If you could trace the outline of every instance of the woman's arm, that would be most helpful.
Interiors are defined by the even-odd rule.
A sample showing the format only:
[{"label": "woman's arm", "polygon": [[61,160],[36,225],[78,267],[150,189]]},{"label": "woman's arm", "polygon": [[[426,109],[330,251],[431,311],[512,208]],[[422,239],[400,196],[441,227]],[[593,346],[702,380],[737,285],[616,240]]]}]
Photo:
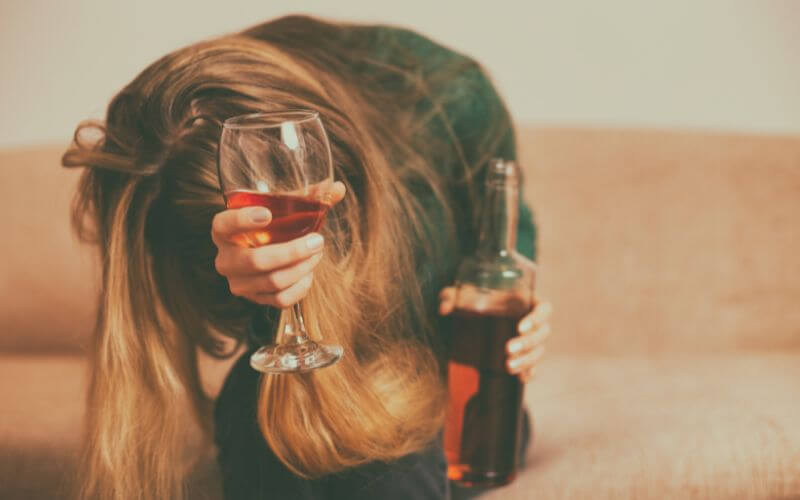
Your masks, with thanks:
[{"label": "woman's arm", "polygon": [[[448,121],[457,138],[461,157],[469,166],[479,167],[495,156],[515,161],[517,157],[515,132],[509,112],[490,79],[478,64],[470,64],[459,76],[453,84],[454,89],[446,93],[445,102],[449,103],[444,109]],[[519,376],[524,382],[532,379],[545,350],[545,343],[551,332],[549,320],[552,309],[551,303],[538,297],[534,294],[533,310],[518,322],[518,336],[509,340],[506,346],[508,357],[506,365],[508,371]],[[532,213],[520,191],[518,233],[516,249],[524,265],[535,267],[537,232]],[[454,309],[454,288],[445,288],[440,295],[440,314],[448,314]],[[473,180],[475,186],[482,186],[482,178],[479,174]]]}]

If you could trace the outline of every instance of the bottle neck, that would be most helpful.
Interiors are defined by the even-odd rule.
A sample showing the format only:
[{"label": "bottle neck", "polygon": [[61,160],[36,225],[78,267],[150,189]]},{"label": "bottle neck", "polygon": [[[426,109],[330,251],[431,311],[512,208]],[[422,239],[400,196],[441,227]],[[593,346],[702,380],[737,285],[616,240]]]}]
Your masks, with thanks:
[{"label": "bottle neck", "polygon": [[490,166],[485,187],[485,197],[479,217],[479,240],[477,250],[477,255],[482,258],[507,258],[516,246],[518,215],[518,180],[517,169],[513,162],[507,162],[500,160],[494,160]]}]

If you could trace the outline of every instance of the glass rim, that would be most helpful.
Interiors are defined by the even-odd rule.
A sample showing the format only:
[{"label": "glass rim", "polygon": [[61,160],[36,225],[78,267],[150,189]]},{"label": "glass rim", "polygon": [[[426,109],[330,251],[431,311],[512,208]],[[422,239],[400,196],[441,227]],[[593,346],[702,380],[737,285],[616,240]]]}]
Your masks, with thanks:
[{"label": "glass rim", "polygon": [[[245,129],[278,128],[283,124],[288,122],[295,123],[303,123],[314,120],[319,118],[319,114],[316,110],[302,109],[286,109],[286,110],[266,112],[260,112],[234,116],[223,121],[223,128],[230,129]],[[279,118],[284,116],[284,120]]]}]

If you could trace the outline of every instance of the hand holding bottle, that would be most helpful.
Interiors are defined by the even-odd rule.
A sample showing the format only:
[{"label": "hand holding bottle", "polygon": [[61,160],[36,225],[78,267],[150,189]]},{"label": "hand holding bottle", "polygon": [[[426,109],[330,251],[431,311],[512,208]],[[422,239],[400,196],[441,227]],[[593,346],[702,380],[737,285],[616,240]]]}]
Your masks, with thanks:
[{"label": "hand holding bottle", "polygon": [[[549,321],[552,310],[551,302],[535,297],[532,310],[520,319],[517,325],[518,336],[512,338],[506,344],[506,350],[507,356],[506,367],[509,373],[518,375],[523,382],[528,382],[534,378],[537,367],[545,352],[545,343],[551,333],[551,327]],[[439,312],[443,315],[448,315],[454,310],[456,289],[452,287],[445,287],[439,294],[440,301]],[[532,265],[531,261],[520,256]]]}]

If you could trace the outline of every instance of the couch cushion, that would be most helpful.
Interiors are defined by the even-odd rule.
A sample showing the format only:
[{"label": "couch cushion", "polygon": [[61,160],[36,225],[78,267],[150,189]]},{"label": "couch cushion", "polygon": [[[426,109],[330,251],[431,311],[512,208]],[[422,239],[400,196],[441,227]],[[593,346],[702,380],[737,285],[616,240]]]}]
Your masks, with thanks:
[{"label": "couch cushion", "polygon": [[[485,500],[619,498],[796,498],[800,493],[800,400],[797,396],[800,377],[800,355],[759,354],[663,359],[599,358],[556,358],[545,361],[536,380],[528,386],[526,397],[534,415],[535,439],[527,459],[528,464],[514,484],[488,494]],[[6,403],[0,413],[0,483],[7,498],[63,498],[61,487],[74,475],[85,387],[84,360],[76,357],[26,357],[0,356],[0,399]],[[219,499],[219,483],[214,461],[202,462],[191,479],[193,498]]]},{"label": "couch cushion", "polygon": [[528,457],[529,464],[516,482],[487,496],[485,500],[621,498],[653,499],[672,498],[689,499],[800,498],[800,355],[763,354],[690,357],[663,359],[583,358],[558,358],[544,361],[538,378],[528,386],[526,397],[534,413],[535,441]]},{"label": "couch cushion", "polygon": [[[0,401],[4,402],[0,412],[0,497],[18,499],[45,499],[66,498],[75,476],[77,454],[82,433],[82,423],[88,379],[86,358],[78,356],[59,355],[0,355]],[[191,473],[189,498],[203,500],[220,499],[220,488],[215,461],[211,452]]]},{"label": "couch cushion", "polygon": [[80,438],[86,382],[84,375],[85,365],[84,358],[69,356],[46,356],[36,357],[14,356],[1,356],[0,361],[0,398],[4,403],[0,412],[0,483],[7,498],[64,498],[60,488],[66,485],[65,479],[75,473],[75,455]]}]

